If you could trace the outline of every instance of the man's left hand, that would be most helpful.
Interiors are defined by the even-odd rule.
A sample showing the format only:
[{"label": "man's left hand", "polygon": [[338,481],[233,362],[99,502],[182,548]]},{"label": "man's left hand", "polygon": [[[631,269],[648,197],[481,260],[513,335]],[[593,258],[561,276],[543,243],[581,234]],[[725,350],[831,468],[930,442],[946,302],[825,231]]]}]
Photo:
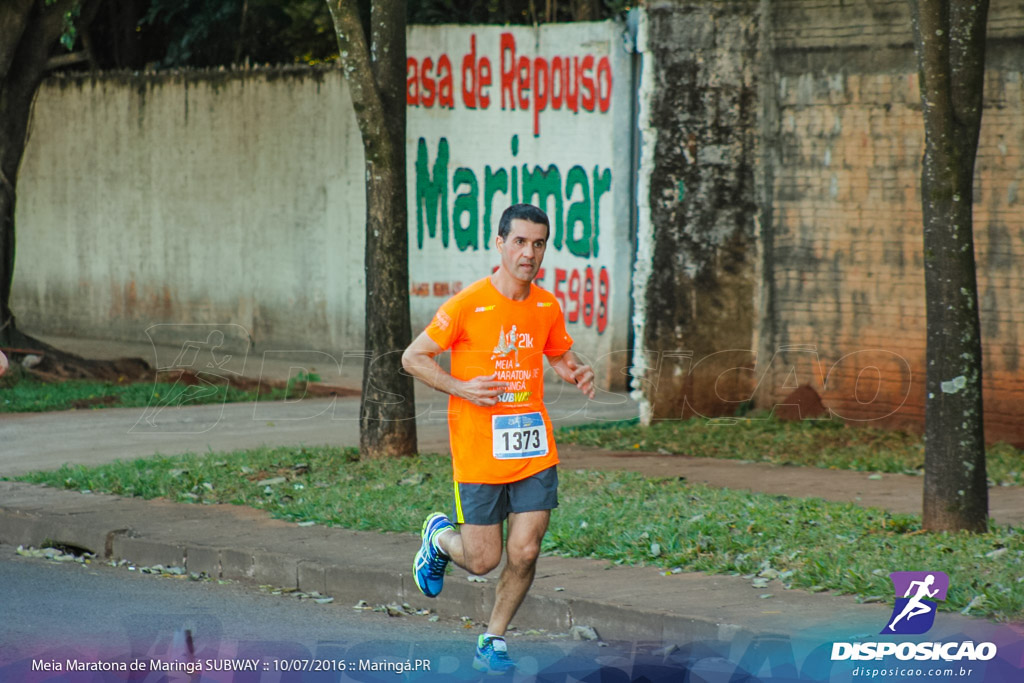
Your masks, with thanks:
[{"label": "man's left hand", "polygon": [[594,398],[596,391],[594,384],[595,374],[591,366],[584,364],[580,364],[569,358],[566,365],[570,371],[572,380],[583,394],[590,399]]}]

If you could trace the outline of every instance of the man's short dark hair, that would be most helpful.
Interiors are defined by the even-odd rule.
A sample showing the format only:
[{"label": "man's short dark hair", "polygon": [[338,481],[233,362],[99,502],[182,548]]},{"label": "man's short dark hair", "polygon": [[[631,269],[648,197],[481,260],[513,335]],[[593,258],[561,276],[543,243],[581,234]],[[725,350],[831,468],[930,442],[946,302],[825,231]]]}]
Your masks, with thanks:
[{"label": "man's short dark hair", "polygon": [[533,205],[522,203],[512,205],[505,210],[500,217],[498,228],[498,234],[503,240],[507,238],[511,228],[511,222],[516,219],[525,220],[532,223],[544,225],[547,229],[546,240],[550,235],[550,223],[547,214],[539,208]]}]

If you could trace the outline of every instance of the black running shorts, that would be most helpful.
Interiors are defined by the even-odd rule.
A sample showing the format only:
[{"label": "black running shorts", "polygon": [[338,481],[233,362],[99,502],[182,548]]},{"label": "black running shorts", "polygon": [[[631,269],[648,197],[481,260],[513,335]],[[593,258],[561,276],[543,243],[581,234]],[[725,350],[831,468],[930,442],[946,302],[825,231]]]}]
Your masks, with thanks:
[{"label": "black running shorts", "polygon": [[553,466],[523,480],[505,484],[469,484],[456,482],[454,486],[455,492],[453,521],[459,524],[490,525],[502,523],[509,514],[553,509],[558,506],[557,490],[558,486],[557,466]]}]

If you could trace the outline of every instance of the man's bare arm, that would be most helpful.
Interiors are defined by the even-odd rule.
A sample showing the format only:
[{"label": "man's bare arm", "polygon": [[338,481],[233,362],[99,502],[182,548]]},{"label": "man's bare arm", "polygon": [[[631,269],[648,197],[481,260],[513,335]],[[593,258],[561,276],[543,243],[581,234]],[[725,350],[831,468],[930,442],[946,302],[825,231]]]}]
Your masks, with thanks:
[{"label": "man's bare arm", "polygon": [[590,366],[582,363],[571,350],[561,355],[549,358],[549,364],[561,378],[567,382],[577,385],[581,392],[590,399],[594,398],[596,391],[594,383],[595,373]]},{"label": "man's bare arm", "polygon": [[437,390],[469,401],[479,406],[496,406],[498,396],[506,390],[506,383],[495,379],[496,375],[480,376],[465,381],[457,379],[443,369],[434,358],[444,350],[423,331],[403,353],[402,362],[404,369],[418,380]]}]

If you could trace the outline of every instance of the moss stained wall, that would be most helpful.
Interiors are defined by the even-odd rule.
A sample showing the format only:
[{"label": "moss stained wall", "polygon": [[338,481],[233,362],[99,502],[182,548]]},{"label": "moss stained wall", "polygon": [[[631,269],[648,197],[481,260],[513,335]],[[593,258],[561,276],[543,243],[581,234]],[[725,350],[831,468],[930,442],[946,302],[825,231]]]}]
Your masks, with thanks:
[{"label": "moss stained wall", "polygon": [[[758,404],[764,407],[776,405],[799,385],[811,384],[834,414],[861,423],[918,428],[924,422],[925,320],[920,175],[924,133],[908,6],[903,0],[852,0],[812,4],[792,0],[770,2],[774,49],[771,57],[774,103],[778,113],[778,134],[770,138],[775,159],[770,199],[772,249],[764,261],[765,291],[773,296],[771,316],[763,323],[758,368]],[[989,438],[1024,441],[1020,428],[1024,391],[1019,356],[1024,347],[1024,205],[1016,190],[1024,173],[1024,87],[1024,8],[1018,3],[991,4],[985,108],[976,170],[974,220],[984,351],[986,426]]]},{"label": "moss stained wall", "polygon": [[[906,0],[763,0],[759,2],[662,2],[649,5],[644,50],[644,164],[639,244],[651,265],[637,264],[638,388],[651,419],[731,413],[746,398],[766,409],[778,408],[801,385],[811,385],[834,415],[853,421],[914,428],[923,423],[925,326],[919,179],[924,135],[909,15]],[[1024,384],[1020,370],[1024,339],[1024,203],[1020,187],[1024,163],[1024,5],[994,2],[991,9],[985,107],[976,175],[975,234],[984,343],[986,423],[989,438],[1023,442]]]},{"label": "moss stained wall", "polygon": [[756,1],[735,1],[694,5],[669,2],[649,4],[642,33],[641,131],[643,135],[641,213],[635,295],[639,377],[645,418],[660,419],[731,413],[736,403],[748,397],[755,315],[757,206],[755,180],[758,109],[757,70],[759,28]]}]

